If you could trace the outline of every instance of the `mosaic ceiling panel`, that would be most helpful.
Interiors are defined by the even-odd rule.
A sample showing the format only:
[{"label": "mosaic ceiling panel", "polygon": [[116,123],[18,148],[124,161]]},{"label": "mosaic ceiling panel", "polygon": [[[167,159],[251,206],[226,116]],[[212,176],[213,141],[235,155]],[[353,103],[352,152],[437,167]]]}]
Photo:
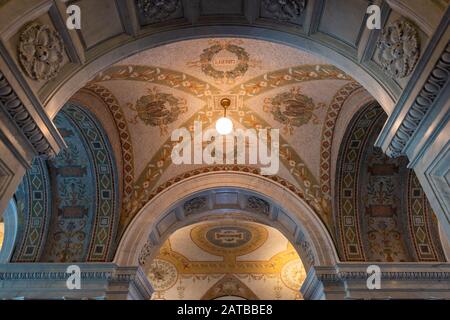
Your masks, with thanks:
[{"label": "mosaic ceiling panel", "polygon": [[247,299],[301,299],[300,287],[306,277],[306,273],[302,263],[295,250],[285,237],[276,229],[251,222],[238,222],[227,219],[200,223],[177,230],[163,245],[158,256],[145,268],[148,276],[155,290],[153,299],[214,299],[232,296]]}]

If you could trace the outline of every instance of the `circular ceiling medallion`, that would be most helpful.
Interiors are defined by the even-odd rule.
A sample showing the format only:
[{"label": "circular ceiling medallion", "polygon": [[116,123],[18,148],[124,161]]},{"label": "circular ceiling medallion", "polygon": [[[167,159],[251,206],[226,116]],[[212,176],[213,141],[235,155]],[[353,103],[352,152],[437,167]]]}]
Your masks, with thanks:
[{"label": "circular ceiling medallion", "polygon": [[292,260],[284,265],[281,271],[281,279],[286,286],[294,290],[298,291],[300,288],[303,282],[306,277],[306,272],[302,263],[300,259],[296,260]]},{"label": "circular ceiling medallion", "polygon": [[172,287],[176,282],[178,278],[178,274],[175,266],[171,263],[167,261],[159,259],[154,259],[150,265],[147,272],[147,276],[151,283],[154,290],[166,290]]},{"label": "circular ceiling medallion", "polygon": [[202,224],[193,228],[191,231],[191,237],[195,244],[207,252],[212,254],[221,256],[232,255],[236,256],[248,254],[258,248],[267,240],[268,234],[267,230],[263,227],[255,224],[233,223],[224,224],[216,223],[211,224]]}]

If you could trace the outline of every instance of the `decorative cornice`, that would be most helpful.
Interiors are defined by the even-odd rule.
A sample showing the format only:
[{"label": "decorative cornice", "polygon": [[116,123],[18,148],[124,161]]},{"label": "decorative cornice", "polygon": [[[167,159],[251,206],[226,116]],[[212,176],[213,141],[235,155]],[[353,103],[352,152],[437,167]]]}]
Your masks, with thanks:
[{"label": "decorative cornice", "polygon": [[[121,282],[126,282],[135,281],[137,278],[137,267],[128,268],[112,267],[108,270],[94,271],[81,271],[81,279],[88,280],[114,281]],[[52,270],[50,271],[16,271],[12,270],[10,271],[0,271],[0,280],[44,280],[63,281],[67,280],[70,274],[63,271]],[[37,263],[35,264],[30,264],[28,268],[35,269],[44,268],[42,264]],[[65,269],[67,265],[59,265],[60,268]],[[83,264],[79,264],[80,268],[83,269]],[[55,268],[59,268],[56,265]]]},{"label": "decorative cornice", "polygon": [[448,44],[434,67],[411,107],[407,113],[386,151],[387,155],[391,157],[397,157],[403,154],[405,147],[425,117],[430,108],[432,107],[436,99],[445,87],[449,79],[450,69],[450,44]]},{"label": "decorative cornice", "polygon": [[12,120],[24,135],[31,145],[36,154],[42,156],[54,156],[54,151],[50,144],[41,130],[27,109],[19,98],[10,84],[2,72],[0,70],[0,102],[1,106],[11,118]]},{"label": "decorative cornice", "polygon": [[[381,280],[393,280],[397,281],[402,280],[443,280],[450,281],[450,272],[428,271],[394,271],[390,272],[381,272]],[[332,273],[318,274],[317,278],[322,281],[335,281],[358,280],[362,280],[366,281],[368,277],[367,272],[359,271],[341,271],[343,272]]]}]

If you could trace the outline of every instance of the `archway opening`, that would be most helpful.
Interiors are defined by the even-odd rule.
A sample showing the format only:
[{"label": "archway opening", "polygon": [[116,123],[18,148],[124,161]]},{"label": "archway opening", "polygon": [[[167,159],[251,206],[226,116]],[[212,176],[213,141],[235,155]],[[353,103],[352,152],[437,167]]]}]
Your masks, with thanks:
[{"label": "archway opening", "polygon": [[14,248],[18,226],[17,208],[15,199],[14,198],[10,200],[6,209],[3,213],[0,213],[0,263],[6,263],[10,261]]},{"label": "archway opening", "polygon": [[155,258],[142,266],[154,290],[152,300],[211,300],[215,299],[276,300],[295,300],[302,299],[300,288],[306,276],[306,272],[302,262],[294,247],[285,236],[275,228],[251,221],[240,220],[217,216],[212,219],[182,227],[173,233],[164,242]]}]

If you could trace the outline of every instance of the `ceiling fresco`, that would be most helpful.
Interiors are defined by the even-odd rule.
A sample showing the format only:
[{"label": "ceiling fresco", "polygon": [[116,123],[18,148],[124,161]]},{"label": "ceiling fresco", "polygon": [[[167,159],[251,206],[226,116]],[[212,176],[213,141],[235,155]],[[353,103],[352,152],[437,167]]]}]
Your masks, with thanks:
[{"label": "ceiling fresco", "polygon": [[332,65],[312,55],[287,46],[253,39],[220,38],[182,41],[147,50],[123,60],[100,73],[89,82],[84,89],[99,95],[110,109],[114,109],[116,125],[126,141],[121,142],[129,163],[123,167],[124,185],[124,208],[121,220],[121,231],[148,200],[154,189],[174,177],[206,165],[173,165],[170,156],[175,142],[171,142],[171,131],[183,126],[192,131],[194,121],[201,121],[203,129],[211,127],[224,112],[219,102],[225,96],[232,101],[227,113],[237,128],[275,128],[280,130],[280,166],[277,175],[299,189],[328,226],[332,230],[331,216],[329,159],[331,154],[330,134],[334,131],[334,121],[349,95],[361,89],[370,97],[353,79]]},{"label": "ceiling fresco", "polygon": [[162,246],[159,253],[149,266],[145,266],[147,275],[155,290],[152,299],[214,299],[232,296],[247,299],[282,299],[287,300],[302,299],[299,289],[306,276],[306,272],[297,253],[290,243],[280,232],[273,228],[252,222],[237,222],[233,220],[223,219],[199,223],[179,229],[169,237]]}]

